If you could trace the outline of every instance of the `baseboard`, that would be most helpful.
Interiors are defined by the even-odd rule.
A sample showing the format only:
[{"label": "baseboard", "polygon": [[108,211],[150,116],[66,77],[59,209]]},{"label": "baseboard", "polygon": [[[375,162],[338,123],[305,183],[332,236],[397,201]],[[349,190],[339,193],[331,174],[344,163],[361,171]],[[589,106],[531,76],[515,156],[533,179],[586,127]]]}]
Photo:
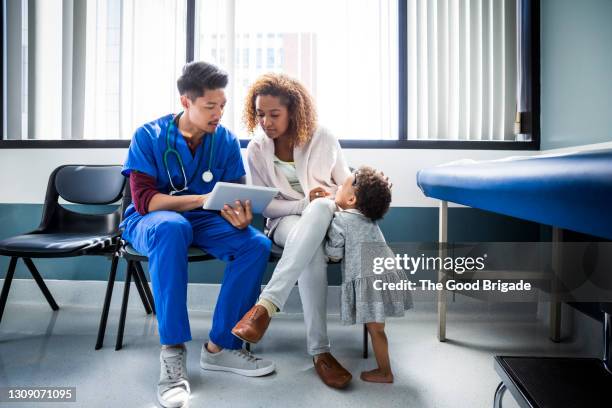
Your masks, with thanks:
[{"label": "baseboard", "polygon": [[[102,281],[89,281],[57,280],[47,279],[45,281],[59,306],[70,305],[82,307],[101,308],[103,301],[107,283]],[[484,303],[479,300],[459,295],[449,297],[448,313],[471,313],[477,315],[502,313],[521,316],[531,315],[535,318],[538,307],[533,303]],[[220,284],[212,284],[190,283],[188,287],[188,308],[194,311],[213,312],[220,289]],[[13,279],[8,299],[8,303],[33,304],[45,304],[45,300],[34,280],[30,279]],[[421,312],[436,314],[437,302],[434,292],[419,292],[413,294],[414,310]],[[340,286],[328,286],[328,292],[327,311],[329,315],[338,315],[340,308]],[[292,290],[283,312],[290,314],[298,314],[303,312],[298,289],[296,285]],[[111,309],[120,309],[124,286],[124,282],[116,282],[113,291]],[[142,305],[135,287],[132,284],[128,309],[141,309]],[[0,284],[4,284],[4,280],[0,279]]]},{"label": "baseboard", "polygon": [[[69,305],[82,307],[101,308],[104,299],[107,283],[102,281],[82,281],[45,279],[45,281],[50,291],[59,305]],[[200,284],[190,283],[188,287],[188,309],[196,311],[213,312],[220,289],[221,284]],[[43,295],[33,279],[14,279],[9,293],[8,302],[13,303],[35,304],[46,302]],[[328,289],[328,313],[333,314],[339,314],[340,287],[331,285]],[[292,291],[285,307],[285,313],[301,313],[301,303],[297,286]],[[124,286],[124,282],[116,282],[114,286],[111,308],[120,309]],[[133,284],[130,289],[130,298],[127,309],[141,309],[142,305],[136,288]],[[5,283],[2,278],[0,284]]]}]

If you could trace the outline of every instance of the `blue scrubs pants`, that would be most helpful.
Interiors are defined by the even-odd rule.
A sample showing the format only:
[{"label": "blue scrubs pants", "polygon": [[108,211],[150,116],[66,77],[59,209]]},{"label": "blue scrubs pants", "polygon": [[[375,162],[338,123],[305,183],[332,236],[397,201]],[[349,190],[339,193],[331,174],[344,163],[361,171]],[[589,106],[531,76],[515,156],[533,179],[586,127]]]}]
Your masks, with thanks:
[{"label": "blue scrubs pants", "polygon": [[272,242],[261,232],[250,226],[242,230],[237,229],[215,212],[197,210],[181,213],[170,211],[154,211],[143,216],[137,213],[132,214],[122,237],[132,244],[135,249],[149,258],[149,270],[152,282],[161,345],[179,344],[191,340],[191,336],[187,308],[188,263],[187,254],[190,245],[201,248],[217,258],[227,262],[219,296],[216,305],[209,337],[214,343],[224,348],[237,349],[242,348],[242,341],[231,334],[231,329],[254,304],[260,292],[262,278],[265,271]]}]

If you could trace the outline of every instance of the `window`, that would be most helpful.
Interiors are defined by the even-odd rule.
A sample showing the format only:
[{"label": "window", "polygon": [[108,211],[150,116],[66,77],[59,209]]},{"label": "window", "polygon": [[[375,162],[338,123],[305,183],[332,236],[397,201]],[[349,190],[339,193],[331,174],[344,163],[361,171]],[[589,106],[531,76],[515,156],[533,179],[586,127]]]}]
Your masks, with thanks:
[{"label": "window", "polygon": [[[397,139],[397,0],[315,0],[293,3],[289,8],[284,0],[261,0],[257,2],[246,0],[200,0],[196,14],[199,30],[196,34],[198,46],[195,57],[221,65],[230,75],[230,84],[241,84],[232,89],[224,119],[225,124],[243,134],[241,119],[244,97],[249,85],[260,75],[269,71],[282,72],[297,78],[308,88],[316,101],[320,123],[331,129],[337,137],[349,139]],[[212,49],[219,48],[252,50],[256,57],[253,61],[227,61],[224,65],[212,55]],[[228,40],[221,44],[217,39],[222,32]]]},{"label": "window", "polygon": [[243,66],[246,70],[247,69],[250,67],[249,60],[250,53],[250,49],[246,48],[244,49],[243,50],[243,62],[242,60]]},{"label": "window", "polygon": [[256,69],[261,69],[262,67],[262,50],[261,48],[257,48],[256,53]]},{"label": "window", "polygon": [[268,48],[267,51],[267,61],[266,68],[270,69],[274,68],[274,49],[272,48]]},{"label": "window", "polygon": [[386,147],[423,147],[538,148],[539,83],[538,0],[317,0],[292,2],[289,8],[284,0],[89,0],[66,2],[59,0],[3,0],[5,37],[3,48],[5,91],[3,109],[3,140],[79,140],[129,140],[137,127],[164,114],[180,110],[176,81],[186,60],[199,58],[219,65],[229,73],[228,100],[223,122],[243,138],[247,136],[241,122],[244,97],[250,84],[264,72],[281,72],[300,79],[315,99],[320,123],[330,129],[338,138],[357,141],[349,146]]}]

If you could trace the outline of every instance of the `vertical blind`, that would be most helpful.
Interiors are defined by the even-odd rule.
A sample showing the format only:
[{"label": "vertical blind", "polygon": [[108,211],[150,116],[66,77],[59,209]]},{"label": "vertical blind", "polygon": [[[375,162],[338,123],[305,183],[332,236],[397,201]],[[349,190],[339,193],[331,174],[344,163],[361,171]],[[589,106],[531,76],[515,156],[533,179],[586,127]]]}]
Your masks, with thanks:
[{"label": "vertical blind", "polygon": [[407,81],[408,139],[485,140],[515,140],[513,130],[516,108],[516,0],[408,0],[407,32],[408,76]]}]

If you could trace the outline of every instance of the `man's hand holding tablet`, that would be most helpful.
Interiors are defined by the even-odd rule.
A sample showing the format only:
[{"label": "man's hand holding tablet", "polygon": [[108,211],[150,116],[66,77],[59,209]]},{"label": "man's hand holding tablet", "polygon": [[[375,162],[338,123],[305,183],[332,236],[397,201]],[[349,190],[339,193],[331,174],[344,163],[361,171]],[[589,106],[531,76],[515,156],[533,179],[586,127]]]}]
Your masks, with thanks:
[{"label": "man's hand holding tablet", "polygon": [[244,205],[238,200],[236,200],[233,206],[226,204],[224,206],[220,211],[222,216],[235,227],[239,229],[243,229],[250,225],[253,218],[251,204],[250,200],[245,200]]},{"label": "man's hand holding tablet", "polygon": [[236,228],[243,229],[250,225],[253,217],[252,213],[261,213],[275,196],[279,190],[275,188],[264,187],[222,182],[218,182],[213,189],[207,196],[204,202],[203,209],[210,210],[219,210],[222,216]]}]

